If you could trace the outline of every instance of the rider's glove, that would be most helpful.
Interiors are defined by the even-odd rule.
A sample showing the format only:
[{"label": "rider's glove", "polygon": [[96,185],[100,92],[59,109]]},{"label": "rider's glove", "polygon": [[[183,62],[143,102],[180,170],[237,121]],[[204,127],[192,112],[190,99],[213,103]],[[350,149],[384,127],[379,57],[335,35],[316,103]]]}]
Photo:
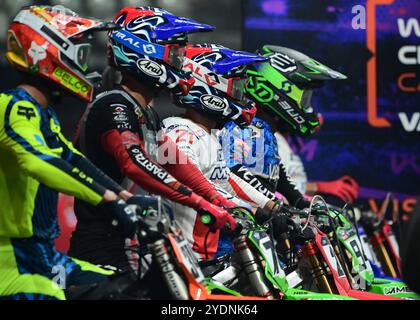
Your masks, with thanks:
[{"label": "rider's glove", "polygon": [[152,209],[152,211],[156,211],[160,210],[166,213],[172,218],[173,216],[172,207],[168,201],[163,200],[159,197],[158,196],[146,195],[135,195],[127,199],[126,203],[130,205],[135,205],[139,207],[139,208],[143,210],[143,215],[145,212],[149,212],[149,209]]},{"label": "rider's glove", "polygon": [[141,208],[144,209],[151,207],[156,209],[158,206],[158,198],[153,196],[143,195],[135,195],[127,199],[126,203],[130,205],[136,205]]},{"label": "rider's glove", "polygon": [[225,208],[230,208],[238,206],[233,202],[229,200],[222,196],[222,195],[219,194],[211,201],[214,205]]},{"label": "rider's glove", "polygon": [[303,210],[301,209],[305,209],[310,207],[310,202],[303,197],[300,198],[295,202],[294,207]]},{"label": "rider's glove", "polygon": [[214,232],[226,226],[229,231],[234,231],[236,222],[234,218],[224,209],[217,206],[209,202],[204,199],[201,199],[198,204],[196,209],[198,213],[201,217],[203,223],[209,226],[210,230]]},{"label": "rider's glove", "polygon": [[348,176],[344,176],[339,179],[334,181],[318,182],[317,185],[317,192],[320,193],[329,194],[335,196],[339,198],[345,202],[349,201],[352,202],[358,197],[359,187],[357,182],[352,178]]},{"label": "rider's glove", "polygon": [[129,206],[122,200],[116,200],[112,201],[107,201],[102,203],[101,206],[102,209],[116,219],[112,222],[114,226],[120,227],[124,237],[128,238],[133,239],[137,230],[139,219],[134,207]]},{"label": "rider's glove", "polygon": [[278,200],[276,201],[270,201],[270,206],[267,206],[267,205],[263,208],[257,208],[257,210],[254,215],[255,220],[257,223],[261,225],[268,221],[268,220],[272,218],[273,214],[280,212],[280,211],[283,206],[283,202],[282,200]]}]

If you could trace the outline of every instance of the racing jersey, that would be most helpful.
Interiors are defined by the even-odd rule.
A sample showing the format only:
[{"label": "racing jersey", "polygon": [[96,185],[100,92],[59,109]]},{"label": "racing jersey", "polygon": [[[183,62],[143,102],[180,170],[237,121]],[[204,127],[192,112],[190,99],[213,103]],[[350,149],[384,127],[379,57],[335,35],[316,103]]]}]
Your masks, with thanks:
[{"label": "racing jersey", "polygon": [[[255,189],[247,182],[230,171],[224,158],[222,147],[217,136],[208,132],[203,128],[189,119],[177,117],[171,117],[163,120],[162,130],[170,139],[176,143],[179,149],[185,153],[209,181],[213,183],[221,194],[238,205],[248,207],[255,206],[263,208],[270,199]],[[194,236],[198,233],[195,229],[196,225],[196,215],[194,210],[178,204],[174,204],[174,213],[175,219],[179,222],[185,236],[192,244],[194,248],[198,247],[198,239]],[[209,254],[213,254],[217,249],[217,234],[208,235],[207,244]],[[248,175],[253,177],[249,170],[245,169]]]},{"label": "racing jersey", "polygon": [[286,170],[287,175],[288,174],[298,190],[303,194],[307,193],[306,192],[307,186],[308,181],[306,172],[302,161],[299,155],[294,152],[293,151],[286,138],[279,132],[275,132],[274,136],[275,136],[277,143],[278,147],[278,151],[281,158],[281,161]]},{"label": "racing jersey", "polygon": [[177,144],[178,148],[188,155],[189,159],[198,167],[206,178],[215,183],[225,183],[229,177],[230,171],[223,157],[222,151],[216,137],[210,134],[204,129],[192,121],[191,120],[178,117],[171,117],[163,120],[163,125],[162,129],[169,138]]},{"label": "racing jersey", "polygon": [[[201,197],[211,202],[218,194],[213,185],[208,182],[201,172],[183,152],[179,150],[175,143],[163,133],[158,133],[161,123],[151,107],[141,108],[133,97],[120,86],[116,84],[111,90],[99,93],[96,98],[87,108],[81,120],[76,138],[77,144],[90,160],[119,183],[123,183],[126,176],[147,192],[164,197],[182,205],[198,210]],[[123,265],[127,263],[122,254],[127,248],[125,240],[119,235],[110,233],[102,218],[98,219],[99,215],[95,208],[81,201],[75,200],[75,211],[78,221],[76,229],[72,236],[70,252],[80,258],[93,262],[103,263],[107,261],[114,264]],[[199,234],[196,246],[202,246],[204,237],[209,229],[200,219],[196,219]],[[116,264],[114,260],[117,255],[122,257]],[[129,257],[129,264],[136,263]]]},{"label": "racing jersey", "polygon": [[[218,136],[210,133],[191,120],[178,117],[171,117],[163,120],[163,129],[166,135],[176,143],[179,149],[183,151],[200,170],[207,179],[214,184],[219,191],[230,198],[229,194],[239,197],[231,200],[239,205],[252,206],[263,208],[266,204],[271,199],[258,191],[249,183],[232,172],[228,168]],[[244,167],[242,176],[247,175],[251,179],[256,179],[249,170]],[[245,204],[241,199],[249,203]]]},{"label": "racing jersey", "polygon": [[59,233],[57,218],[57,211],[58,191],[80,198],[94,206],[99,205],[107,188],[118,193],[122,190],[118,185],[100,171],[67,141],[61,132],[59,122],[53,109],[49,107],[44,109],[23,89],[18,88],[0,94],[0,237],[13,238],[27,238],[33,236],[42,239],[54,239]]},{"label": "racing jersey", "polygon": [[[162,196],[190,207],[195,208],[201,196],[207,200],[217,195],[217,191],[208,182],[201,173],[182,152],[180,152],[174,143],[164,135],[156,136],[161,122],[151,107],[147,107],[145,111],[141,108],[133,97],[120,86],[116,84],[112,90],[101,92],[89,106],[81,119],[76,137],[76,143],[88,158],[117,182],[122,184],[126,176],[148,192]],[[78,220],[83,219],[96,219],[97,215],[92,207],[77,200],[75,206]],[[163,146],[162,150],[149,142],[152,146],[145,145],[144,139],[153,135],[158,144]],[[174,156],[168,160],[163,159],[167,152]],[[185,162],[180,161],[181,157]]]},{"label": "racing jersey", "polygon": [[221,138],[224,154],[228,164],[229,168],[233,168],[239,165],[243,165],[250,169],[253,174],[265,180],[270,186],[274,186],[279,178],[279,169],[280,159],[278,155],[276,141],[273,139],[271,131],[266,129],[269,125],[258,118],[254,118],[250,126],[245,128],[241,128],[231,121],[225,125],[221,132]]},{"label": "racing jersey", "polygon": [[[222,142],[223,150],[228,167],[235,173],[241,176],[240,167],[247,167],[258,179],[249,182],[252,184],[264,184],[256,188],[269,194],[277,191],[287,198],[292,205],[296,204],[303,196],[296,188],[287,174],[279,155],[277,141],[269,124],[255,116],[251,125],[245,128],[239,128],[233,121],[226,123],[220,134],[220,138]],[[265,192],[264,188],[268,189]]]}]

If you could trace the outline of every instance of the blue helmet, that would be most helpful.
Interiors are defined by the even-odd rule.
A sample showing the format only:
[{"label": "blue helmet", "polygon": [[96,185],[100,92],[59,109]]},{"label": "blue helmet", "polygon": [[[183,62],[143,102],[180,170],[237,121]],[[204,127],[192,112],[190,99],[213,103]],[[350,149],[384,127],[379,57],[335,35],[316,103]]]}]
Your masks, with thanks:
[{"label": "blue helmet", "polygon": [[186,18],[176,16],[162,9],[151,7],[126,7],[119,11],[113,21],[122,28],[109,33],[111,62],[120,70],[126,70],[133,74],[141,81],[158,88],[164,87],[175,93],[187,94],[194,81],[191,75],[182,71],[185,53],[185,46],[188,40],[188,33],[204,31],[212,31],[214,27]]},{"label": "blue helmet", "polygon": [[246,98],[244,94],[244,89],[247,83],[246,72],[246,65],[265,61],[268,59],[257,54],[233,50],[219,45],[209,44],[202,45],[187,45],[184,63],[184,71],[192,73],[196,80],[192,88],[187,96],[178,95],[174,95],[174,99],[176,104],[182,107],[193,108],[211,118],[223,123],[231,120],[243,127],[250,124],[256,112],[255,104]]}]

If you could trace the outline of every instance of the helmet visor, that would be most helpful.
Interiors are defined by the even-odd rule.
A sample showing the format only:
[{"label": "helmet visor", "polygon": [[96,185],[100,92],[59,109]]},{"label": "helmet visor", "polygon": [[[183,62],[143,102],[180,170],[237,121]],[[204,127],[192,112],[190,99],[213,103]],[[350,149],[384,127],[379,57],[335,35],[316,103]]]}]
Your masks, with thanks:
[{"label": "helmet visor", "polygon": [[304,112],[309,113],[313,112],[313,109],[311,103],[313,92],[313,90],[304,90],[302,96],[300,104]]},{"label": "helmet visor", "polygon": [[90,55],[91,46],[92,45],[87,43],[85,44],[76,45],[75,52],[74,63],[79,67],[82,72],[86,73],[88,69],[89,53]]},{"label": "helmet visor", "polygon": [[248,82],[248,79],[240,78],[232,78],[230,79],[229,80],[229,86],[230,88],[227,93],[232,98],[242,102],[242,101],[246,102],[244,101],[245,95],[245,89]]},{"label": "helmet visor", "polygon": [[184,46],[168,44],[165,47],[165,55],[164,62],[178,70],[182,70],[183,66],[186,48]]}]

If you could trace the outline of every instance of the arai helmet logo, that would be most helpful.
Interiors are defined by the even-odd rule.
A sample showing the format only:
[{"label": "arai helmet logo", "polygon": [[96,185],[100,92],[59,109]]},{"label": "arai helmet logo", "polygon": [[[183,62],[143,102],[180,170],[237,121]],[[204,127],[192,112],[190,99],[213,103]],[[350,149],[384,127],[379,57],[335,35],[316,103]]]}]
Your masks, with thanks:
[{"label": "arai helmet logo", "polygon": [[151,60],[144,59],[141,59],[137,60],[137,65],[140,70],[150,76],[158,78],[158,77],[162,76],[164,71],[163,70],[161,66],[157,63]]},{"label": "arai helmet logo", "polygon": [[222,99],[218,97],[213,95],[205,94],[204,96],[203,94],[200,98],[201,103],[208,108],[216,111],[220,111],[226,108],[227,106],[226,102]]}]

